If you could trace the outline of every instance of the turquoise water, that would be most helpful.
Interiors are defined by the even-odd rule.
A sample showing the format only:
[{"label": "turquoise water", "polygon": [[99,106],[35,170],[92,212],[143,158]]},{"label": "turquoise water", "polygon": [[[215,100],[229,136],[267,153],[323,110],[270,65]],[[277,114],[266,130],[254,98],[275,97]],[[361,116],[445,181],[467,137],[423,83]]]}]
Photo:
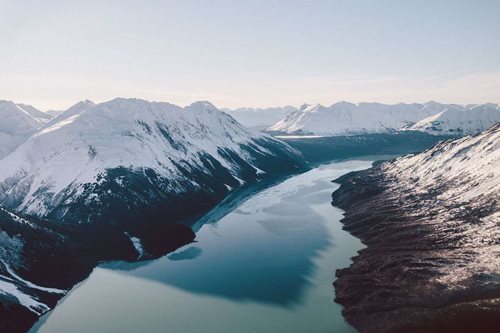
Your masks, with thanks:
[{"label": "turquoise water", "polygon": [[197,233],[196,242],[160,259],[137,263],[114,262],[98,266],[86,281],[75,287],[71,293],[60,302],[56,309],[44,316],[31,331],[40,333],[77,332],[253,332],[349,332],[354,331],[343,319],[340,306],[333,302],[334,294],[333,282],[336,269],[348,266],[351,258],[362,246],[361,242],[341,229],[342,211],[330,205],[331,193],[339,186],[330,181],[350,171],[368,168],[372,161],[348,161],[324,165],[257,193],[216,222],[202,225]]}]

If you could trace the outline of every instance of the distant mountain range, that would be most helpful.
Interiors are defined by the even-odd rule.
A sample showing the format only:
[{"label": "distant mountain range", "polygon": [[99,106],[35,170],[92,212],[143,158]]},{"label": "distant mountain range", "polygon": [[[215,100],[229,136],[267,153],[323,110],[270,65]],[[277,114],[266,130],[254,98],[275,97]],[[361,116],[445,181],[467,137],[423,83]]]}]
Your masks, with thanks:
[{"label": "distant mountain range", "polygon": [[492,126],[500,121],[500,106],[496,104],[481,104],[483,105],[461,107],[457,106],[450,106],[444,110],[436,114],[421,120],[414,124],[405,129],[425,132],[436,135],[447,135],[445,134],[457,135],[476,134]]},{"label": "distant mountain range", "polygon": [[[434,102],[406,104],[402,103],[392,105],[377,103],[363,103],[355,104],[347,102],[340,102],[327,107],[318,104],[314,105],[305,104],[298,108],[291,106],[268,108],[254,108],[220,109],[246,127],[275,134],[286,135],[309,135],[336,136],[375,133],[390,133],[398,131],[419,131],[437,135],[450,135],[457,136],[477,133],[500,121],[500,106],[496,104],[467,105],[445,104]],[[66,119],[81,107],[94,106],[93,102],[87,100],[81,102],[65,111],[52,111],[42,112],[30,105],[18,104],[8,101],[0,101],[0,115],[2,119],[0,126],[0,159],[14,150],[29,137],[48,123],[52,124],[56,121],[60,121],[63,114]]]},{"label": "distant mountain range", "polygon": [[298,110],[298,108],[291,106],[284,106],[286,107],[263,108],[248,108],[228,109],[226,108],[222,110],[230,115],[246,127],[253,128],[258,130],[262,130],[266,129],[282,119],[286,117],[290,114]]},{"label": "distant mountain range", "polygon": [[[31,106],[0,100],[0,311],[0,331],[25,331],[39,315],[52,308],[71,286],[86,277],[97,263],[106,260],[133,260],[157,257],[194,240],[194,234],[189,223],[224,199],[230,193],[245,186],[260,184],[309,169],[309,165],[301,154],[286,143],[267,134],[246,128],[229,115],[208,102],[197,102],[185,107],[136,99],[118,98],[107,102],[96,104],[88,100],[80,102],[54,117]],[[286,117],[272,128],[288,128],[284,133],[344,135],[355,133],[384,133],[402,130],[415,130],[441,134],[461,135],[475,132],[497,121],[498,106],[489,104],[465,107],[435,103],[387,105],[372,103],[353,104],[342,101],[329,108],[305,105],[298,109],[291,107],[263,110],[238,110],[234,114],[252,114],[245,122],[252,122],[262,114]],[[466,145],[448,157],[459,161],[470,170],[471,166],[465,162],[476,149],[474,145]],[[449,171],[457,179],[465,175],[451,165],[436,161],[426,169],[422,178],[436,168]],[[480,183],[473,188],[486,192],[494,170],[487,175],[469,174]],[[401,173],[421,174],[419,170],[402,169]],[[461,195],[459,184],[448,182]],[[446,174],[435,175],[445,180]]]},{"label": "distant mountain range", "polygon": [[495,104],[469,105],[465,106],[432,102],[421,104],[402,104],[388,105],[377,103],[363,103],[355,104],[347,102],[340,102],[328,107],[320,105],[309,106],[297,110],[267,129],[267,131],[278,134],[315,135],[334,136],[373,133],[388,133],[403,130],[413,130],[442,135],[458,135],[475,134],[491,126],[500,121],[500,107]]}]

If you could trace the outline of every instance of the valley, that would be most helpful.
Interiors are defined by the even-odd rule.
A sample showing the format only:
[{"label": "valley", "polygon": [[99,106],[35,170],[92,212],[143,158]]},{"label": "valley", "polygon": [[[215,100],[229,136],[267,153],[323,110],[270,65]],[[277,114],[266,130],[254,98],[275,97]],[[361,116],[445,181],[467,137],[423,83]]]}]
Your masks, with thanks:
[{"label": "valley", "polygon": [[[397,320],[376,315],[366,328],[351,307],[371,279],[354,280],[345,276],[365,262],[364,253],[372,251],[370,239],[350,228],[352,215],[358,217],[365,210],[357,203],[369,197],[370,205],[380,201],[383,206],[391,202],[389,197],[371,197],[384,189],[355,180],[348,188],[352,170],[368,169],[372,162],[408,154],[429,155],[429,149],[440,151],[457,140],[473,140],[460,135],[473,129],[443,133],[426,128],[419,122],[420,130],[387,130],[371,133],[341,132],[349,135],[281,135],[278,139],[267,134],[248,129],[208,102],[197,102],[183,108],[171,104],[119,98],[105,103],[80,102],[54,118],[39,118],[35,108],[23,104],[5,103],[15,120],[32,118],[35,132],[0,161],[0,238],[2,254],[0,265],[0,331],[25,332],[36,322],[32,332],[64,332],[85,313],[85,318],[97,317],[79,324],[74,330],[104,332],[120,327],[115,317],[87,301],[115,308],[117,317],[142,297],[139,293],[126,302],[127,290],[144,290],[142,305],[154,319],[137,312],[139,318],[123,323],[131,332],[145,325],[156,325],[152,331],[172,330],[197,331],[204,326],[203,321],[165,321],[163,307],[174,309],[184,304],[196,304],[212,311],[196,310],[202,319],[214,315],[214,311],[231,313],[233,317],[220,323],[234,331],[277,330],[289,331],[292,327],[318,322],[314,330],[369,331],[372,327],[380,331],[402,330]],[[472,110],[485,119],[481,127],[494,120],[499,110],[487,105]],[[444,161],[475,159],[466,156],[473,146],[461,148]],[[346,218],[342,220],[341,211],[329,204],[330,196],[338,187],[330,182],[335,178],[344,185],[334,194],[334,205],[346,210]],[[487,152],[489,164],[496,165],[497,144],[492,138]],[[247,312],[263,314],[259,319],[240,327],[241,316]],[[399,180],[408,190],[415,188],[413,170]],[[161,307],[150,308],[151,293],[165,296]],[[424,112],[436,112],[450,107],[427,103]],[[377,209],[369,206],[369,226],[376,226]],[[341,222],[365,244],[341,230]],[[101,289],[114,290],[114,297],[97,292]],[[419,329],[406,313],[406,325]],[[112,281],[123,278],[121,290]],[[481,135],[496,134],[497,126]],[[292,317],[290,311],[300,311],[304,315]],[[213,332],[224,329],[213,322]],[[421,106],[411,105],[402,115]],[[474,210],[467,218],[484,214]],[[331,315],[325,322],[313,318]],[[424,158],[414,165],[424,164],[431,158]],[[479,284],[477,291],[484,292],[485,285]],[[448,171],[454,164],[439,166]],[[365,291],[380,293],[374,286]],[[172,310],[168,314],[177,317],[182,315]],[[358,281],[353,288],[345,281]],[[159,290],[150,281],[161,282]],[[418,203],[404,203],[411,208]],[[120,304],[109,304],[121,298]],[[350,259],[358,253],[350,267]],[[496,200],[489,207],[496,209]]]},{"label": "valley", "polygon": [[112,262],[99,265],[86,280],[74,288],[53,311],[43,316],[30,332],[35,333],[82,332],[137,332],[143,330],[150,332],[213,332],[230,331],[236,333],[266,331],[280,332],[301,331],[321,332],[329,330],[345,332],[356,332],[342,317],[341,306],[333,302],[334,290],[331,283],[335,270],[350,265],[350,259],[364,245],[343,230],[339,221],[342,217],[342,211],[330,205],[331,192],[339,187],[330,180],[345,173],[370,167],[372,161],[367,159],[325,164],[262,190],[253,191],[251,196],[234,206],[222,204],[210,211],[198,225],[195,241],[160,259],[134,263]]}]

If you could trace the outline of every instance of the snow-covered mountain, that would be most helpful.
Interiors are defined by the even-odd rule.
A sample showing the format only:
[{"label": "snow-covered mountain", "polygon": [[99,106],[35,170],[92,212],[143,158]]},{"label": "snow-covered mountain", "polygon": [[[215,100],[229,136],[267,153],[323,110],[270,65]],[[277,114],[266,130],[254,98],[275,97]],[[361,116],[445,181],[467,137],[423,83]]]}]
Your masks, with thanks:
[{"label": "snow-covered mountain", "polygon": [[269,128],[267,131],[290,134],[342,135],[372,133],[385,133],[398,130],[403,127],[445,110],[447,106],[435,102],[431,102],[423,104],[404,104],[388,105],[377,103],[363,103],[355,104],[347,102],[340,102],[327,107],[318,104],[296,111]]},{"label": "snow-covered mountain", "polygon": [[500,106],[496,104],[482,104],[482,105],[463,107],[450,107],[443,111],[437,114],[421,120],[407,128],[409,130],[416,130],[438,135],[452,135],[475,134],[480,132],[490,127],[496,123],[500,122]]},{"label": "snow-covered mountain", "polygon": [[[398,178],[402,187],[406,186],[411,187],[417,192],[433,192],[439,190],[438,200],[442,201],[448,201],[452,200],[457,203],[468,203],[479,205],[482,201],[491,203],[493,201],[500,202],[500,124],[496,124],[489,129],[475,136],[470,136],[452,141],[443,141],[422,153],[412,156],[408,156],[397,159],[394,163],[389,163],[382,169],[386,174]],[[500,210],[496,216],[500,218]]]},{"label": "snow-covered mountain", "polygon": [[351,266],[336,272],[336,301],[343,305],[345,318],[361,332],[393,332],[488,331],[498,323],[499,311],[497,303],[500,287],[498,276],[500,264],[499,248],[500,230],[500,123],[479,134],[440,142],[422,153],[406,156],[377,165],[370,169],[347,175],[337,180],[343,184],[333,195],[333,204],[345,210],[344,224],[346,229],[361,240],[367,247],[354,258]]},{"label": "snow-covered mountain", "polygon": [[232,189],[268,176],[300,170],[304,166],[296,152],[283,142],[247,129],[208,102],[198,102],[184,108],[166,103],[158,103],[135,99],[117,99],[96,105],[90,102],[83,102],[59,116],[53,123],[49,123],[11,154],[0,161],[0,204],[9,209],[35,216],[79,223],[96,220],[106,220],[111,223],[136,217],[146,209],[151,214],[164,214],[173,218],[172,212],[192,209],[195,201],[199,207],[208,208]]},{"label": "snow-covered mountain", "polygon": [[30,105],[24,104],[16,104],[18,107],[30,115],[39,122],[41,123],[45,123],[49,121],[53,118],[53,116],[47,113],[41,111]]},{"label": "snow-covered mountain", "polygon": [[51,116],[40,111],[31,106],[22,104],[16,104],[10,101],[0,101],[0,160],[14,150],[30,136],[33,134],[48,121],[51,119]]},{"label": "snow-covered mountain", "polygon": [[60,113],[55,117],[48,122],[44,124],[44,125],[42,129],[49,127],[59,122],[67,119],[75,115],[88,109],[93,108],[96,104],[93,102],[89,100],[85,100],[77,103],[66,110]]},{"label": "snow-covered mountain", "polygon": [[256,129],[260,130],[265,129],[274,124],[280,120],[286,117],[293,112],[297,111],[298,109],[292,106],[284,106],[286,107],[264,108],[249,108],[227,109],[221,109],[230,115],[243,125],[247,127]]}]

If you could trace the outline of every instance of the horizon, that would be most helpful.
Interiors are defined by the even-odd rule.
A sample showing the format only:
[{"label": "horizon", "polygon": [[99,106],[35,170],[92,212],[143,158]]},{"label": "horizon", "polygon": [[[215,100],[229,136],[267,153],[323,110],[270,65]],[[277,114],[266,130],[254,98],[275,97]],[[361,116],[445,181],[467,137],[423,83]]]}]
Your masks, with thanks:
[{"label": "horizon", "polygon": [[500,233],[500,0],[85,0],[0,0],[1,48],[0,65],[0,332],[75,333],[99,332],[264,333],[339,332],[491,332],[500,326],[500,256],[495,252]]},{"label": "horizon", "polygon": [[331,103],[312,103],[306,102],[298,104],[288,104],[273,106],[256,107],[246,106],[239,106],[232,108],[218,105],[209,100],[194,100],[185,104],[177,104],[169,101],[155,100],[150,100],[138,97],[116,97],[108,100],[96,101],[88,98],[77,101],[62,109],[42,109],[35,105],[22,101],[17,101],[6,99],[0,99],[0,101],[4,101],[11,102],[17,105],[24,104],[36,108],[36,109],[45,113],[54,111],[55,112],[63,112],[76,105],[82,102],[91,102],[97,105],[115,100],[116,99],[135,100],[142,100],[151,103],[168,103],[183,108],[199,102],[208,102],[220,110],[228,110],[233,111],[241,109],[269,109],[291,107],[298,109],[305,105],[310,106],[321,106],[329,108],[339,103],[347,103],[359,106],[359,104],[371,104],[394,105],[413,105],[411,104],[423,105],[431,103],[435,103],[443,105],[471,106],[486,105],[484,104],[500,105],[500,103],[493,102],[475,103],[447,103],[434,100],[430,100],[423,102],[408,102],[386,103],[375,101],[368,101],[354,102],[347,100],[338,100]]},{"label": "horizon", "polygon": [[316,101],[327,106],[336,100],[349,100],[354,102],[373,101],[388,104],[421,102],[435,100],[445,104],[471,104],[500,103],[500,43],[500,22],[496,13],[500,12],[500,2],[488,0],[476,1],[421,1],[417,3],[401,3],[397,1],[328,1],[304,2],[257,1],[250,3],[222,0],[214,2],[177,1],[108,1],[68,2],[50,1],[0,2],[0,16],[5,26],[0,35],[8,47],[0,55],[0,62],[2,98],[23,102],[44,110],[63,110],[74,101],[87,98],[100,102],[119,96],[135,96],[148,100],[166,100],[178,105],[186,105],[195,100],[209,100],[221,108],[253,107],[264,108],[280,105],[300,105],[305,101]]}]

